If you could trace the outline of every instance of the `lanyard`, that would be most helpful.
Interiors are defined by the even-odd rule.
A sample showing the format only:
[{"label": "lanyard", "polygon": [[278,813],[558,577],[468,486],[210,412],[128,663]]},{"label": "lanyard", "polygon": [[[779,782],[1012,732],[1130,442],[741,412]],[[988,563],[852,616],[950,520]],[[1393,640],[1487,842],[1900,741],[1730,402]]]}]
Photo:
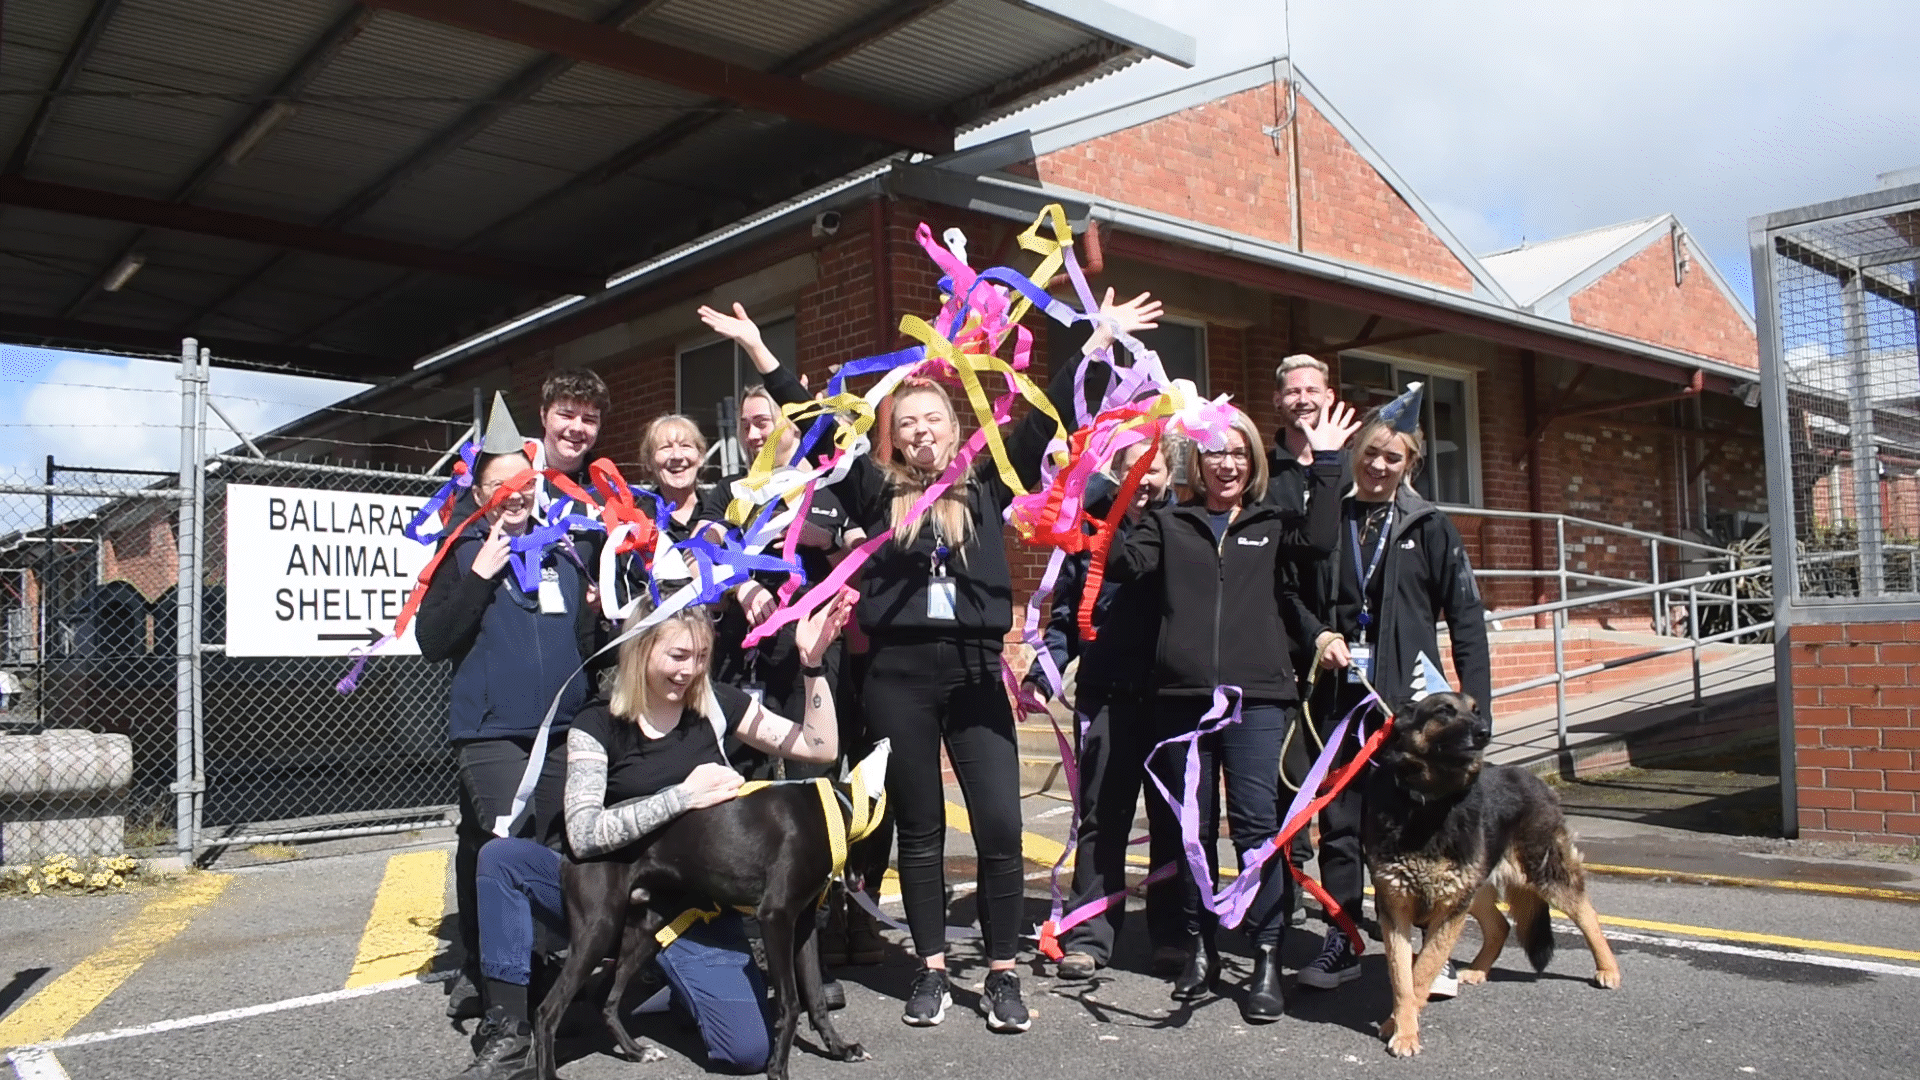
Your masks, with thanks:
[{"label": "lanyard", "polygon": [[1369,610],[1369,583],[1379,568],[1386,550],[1393,520],[1394,508],[1390,503],[1381,527],[1370,563],[1363,567],[1361,560],[1361,543],[1358,522],[1352,519],[1348,521],[1354,567],[1358,578],[1360,601],[1359,625],[1364,629],[1371,626],[1372,620]]}]

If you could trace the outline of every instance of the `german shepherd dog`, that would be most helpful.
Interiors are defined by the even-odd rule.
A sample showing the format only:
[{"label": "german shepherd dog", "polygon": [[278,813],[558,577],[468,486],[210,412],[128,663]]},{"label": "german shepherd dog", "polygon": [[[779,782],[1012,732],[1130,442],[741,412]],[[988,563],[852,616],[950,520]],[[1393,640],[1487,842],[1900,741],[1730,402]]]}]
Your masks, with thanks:
[{"label": "german shepherd dog", "polygon": [[[830,833],[820,793],[812,782],[781,783],[705,809],[688,812],[636,844],[601,858],[580,861],[568,856],[562,862],[562,888],[571,941],[567,961],[537,1011],[530,1061],[534,1077],[555,1080],[554,1038],[563,1015],[601,959],[620,949],[603,1016],[618,1045],[637,1061],[658,1060],[660,1052],[637,1042],[626,1029],[618,1009],[629,981],[659,949],[656,933],[690,908],[709,908],[714,904],[751,909],[758,921],[777,1007],[774,1043],[767,1066],[768,1080],[784,1080],[802,1006],[831,1057],[844,1061],[867,1060],[865,1049],[840,1037],[825,1004],[814,913],[834,874]],[[875,795],[884,783],[888,749],[885,740],[856,768]],[[849,794],[835,785],[843,838],[853,810]]]},{"label": "german shepherd dog", "polygon": [[[1434,694],[1401,711],[1366,783],[1362,841],[1374,885],[1392,990],[1393,1012],[1379,1030],[1393,1056],[1420,1054],[1419,1019],[1430,985],[1446,963],[1470,913],[1479,922],[1484,943],[1469,967],[1459,973],[1461,983],[1481,984],[1507,940],[1510,925],[1495,903],[1503,892],[1523,946],[1536,972],[1550,963],[1555,943],[1548,912],[1549,903],[1570,914],[1595,958],[1597,986],[1617,989],[1622,975],[1586,893],[1584,869],[1556,796],[1538,777],[1518,767],[1484,765],[1473,698],[1450,692]],[[1417,956],[1412,949],[1414,927],[1424,930],[1424,942]]]}]

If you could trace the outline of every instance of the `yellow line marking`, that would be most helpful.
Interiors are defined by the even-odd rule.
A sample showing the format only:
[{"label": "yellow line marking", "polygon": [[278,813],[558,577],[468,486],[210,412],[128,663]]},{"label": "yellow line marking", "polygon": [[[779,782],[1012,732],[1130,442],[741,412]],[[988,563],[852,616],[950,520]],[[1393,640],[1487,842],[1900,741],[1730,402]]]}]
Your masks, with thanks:
[{"label": "yellow line marking", "polygon": [[1669,878],[1679,882],[1768,888],[1880,900],[1920,903],[1920,891],[1816,882],[1756,878],[1722,874],[1664,870],[1651,868],[1588,863],[1584,866],[1589,871],[1607,875]]},{"label": "yellow line marking", "polygon": [[232,876],[197,872],[147,905],[102,948],[79,962],[0,1021],[0,1048],[41,1043],[61,1038],[103,1002],[160,949],[184,930],[200,910],[217,899],[233,881]]},{"label": "yellow line marking", "polygon": [[[1920,962],[1920,951],[1915,951],[1751,932],[1703,927],[1623,917],[1600,915],[1599,920],[1602,924],[1727,941],[1774,945],[1812,951],[1857,955]],[[1561,912],[1553,912],[1557,917],[1566,918]]]},{"label": "yellow line marking", "polygon": [[449,853],[443,849],[394,854],[388,861],[345,988],[353,989],[421,973],[430,966],[438,948],[437,928],[446,909],[445,896]]},{"label": "yellow line marking", "polygon": [[[1023,855],[1025,859],[1050,867],[1059,860],[1066,850],[1064,844],[1046,837],[1030,832],[1022,832]],[[949,801],[944,804],[947,827],[963,833],[971,834],[970,817],[965,808]]]}]

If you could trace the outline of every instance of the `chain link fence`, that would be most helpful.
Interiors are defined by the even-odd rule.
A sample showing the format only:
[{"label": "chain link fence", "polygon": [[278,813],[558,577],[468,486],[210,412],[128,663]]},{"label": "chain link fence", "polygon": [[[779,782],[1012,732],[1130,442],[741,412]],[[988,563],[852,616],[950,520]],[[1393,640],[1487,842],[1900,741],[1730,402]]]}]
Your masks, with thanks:
[{"label": "chain link fence", "polygon": [[[238,845],[404,832],[450,822],[457,802],[453,758],[446,741],[449,671],[414,654],[409,642],[389,643],[365,665],[351,694],[337,688],[360,652],[391,628],[429,551],[401,535],[400,526],[438,489],[445,476],[363,464],[207,454],[205,353],[197,368],[183,364],[182,397],[182,452],[203,465],[184,486],[180,474],[48,463],[44,474],[0,467],[0,866],[57,856],[200,854]],[[337,522],[318,523],[267,552],[254,535],[236,530],[229,550],[229,510],[267,493],[281,506],[344,507]],[[243,585],[244,596],[230,594],[229,583],[285,569],[288,560],[334,563],[310,591]],[[289,623],[268,643],[258,629],[262,610]],[[375,515],[372,527],[349,523],[355,507]]]},{"label": "chain link fence", "polygon": [[1783,406],[1773,414],[1770,449],[1785,465],[1786,491],[1776,482],[1775,497],[1788,502],[1797,571],[1793,584],[1795,599],[1913,599],[1920,594],[1920,371],[1920,196],[1906,188],[1770,216],[1755,223],[1755,264],[1762,314],[1773,318],[1766,360]]},{"label": "chain link fence", "polygon": [[183,499],[174,481],[103,470],[53,470],[43,476],[0,470],[0,837],[0,864],[23,863],[61,852],[81,857],[174,848],[178,717],[176,697],[176,542]]}]

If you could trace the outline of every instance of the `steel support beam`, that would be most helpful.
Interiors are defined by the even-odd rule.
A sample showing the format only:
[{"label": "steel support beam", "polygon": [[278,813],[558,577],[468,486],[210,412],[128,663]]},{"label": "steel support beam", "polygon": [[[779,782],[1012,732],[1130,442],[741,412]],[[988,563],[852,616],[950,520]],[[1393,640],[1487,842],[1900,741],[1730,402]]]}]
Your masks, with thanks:
[{"label": "steel support beam", "polygon": [[[355,5],[338,18],[296,62],[259,103],[242,118],[169,197],[169,202],[188,203],[227,165],[229,156],[258,124],[265,123],[271,111],[293,101],[360,32],[372,16],[371,10]],[[100,295],[105,276],[138,250],[148,235],[144,229],[137,232],[61,312],[63,318],[76,318],[88,303]]]},{"label": "steel support beam", "polygon": [[87,62],[120,4],[120,0],[97,0],[64,58],[51,84],[0,171],[0,175],[17,175],[23,171],[50,124],[59,96],[67,90]]},{"label": "steel support beam", "polygon": [[944,125],[791,78],[765,72],[511,0],[367,0],[373,6],[445,24],[696,93],[720,98],[748,108],[875,140],[936,154],[952,152],[954,132]]},{"label": "steel support beam", "polygon": [[9,205],[224,238],[385,265],[424,270],[563,294],[598,292],[605,279],[489,256],[458,252],[237,212],[12,177],[0,177],[0,205]]}]

